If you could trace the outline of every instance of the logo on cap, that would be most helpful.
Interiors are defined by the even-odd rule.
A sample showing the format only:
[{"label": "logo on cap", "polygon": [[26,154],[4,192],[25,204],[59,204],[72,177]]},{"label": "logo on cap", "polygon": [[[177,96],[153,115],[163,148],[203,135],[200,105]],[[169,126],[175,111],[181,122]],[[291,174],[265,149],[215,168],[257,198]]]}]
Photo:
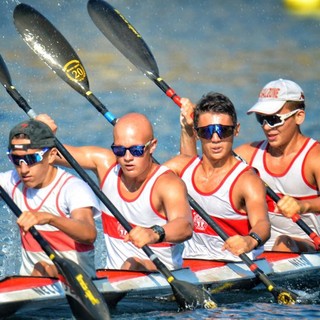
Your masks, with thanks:
[{"label": "logo on cap", "polygon": [[278,93],[279,95],[280,88],[263,88],[260,93],[259,96],[259,98],[272,98],[277,99],[278,97]]}]

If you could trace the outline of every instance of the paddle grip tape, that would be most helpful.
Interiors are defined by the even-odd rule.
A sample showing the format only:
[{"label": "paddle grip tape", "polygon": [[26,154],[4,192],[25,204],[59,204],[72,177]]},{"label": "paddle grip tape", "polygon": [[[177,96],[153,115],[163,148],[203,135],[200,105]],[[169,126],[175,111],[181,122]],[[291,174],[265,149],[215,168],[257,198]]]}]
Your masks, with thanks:
[{"label": "paddle grip tape", "polygon": [[169,88],[166,92],[166,95],[172,99],[180,108],[181,106],[181,98],[177,95],[173,89]]},{"label": "paddle grip tape", "polygon": [[35,119],[37,115],[34,111],[35,110],[31,109],[27,112],[27,114],[31,119]]},{"label": "paddle grip tape", "polygon": [[104,116],[108,121],[108,122],[113,123],[116,119],[114,115],[113,117],[113,114],[108,111],[108,112],[105,113]]},{"label": "paddle grip tape", "polygon": [[249,267],[249,269],[253,272],[255,272],[258,268],[258,266],[254,263],[252,263]]},{"label": "paddle grip tape", "polygon": [[181,99],[172,88],[170,88],[168,84],[160,77],[156,78],[158,79],[153,80],[160,89],[170,98],[180,107],[182,106],[181,101]]},{"label": "paddle grip tape", "polygon": [[299,214],[294,214],[291,218],[294,223],[295,221],[295,223],[302,218],[300,216]]}]

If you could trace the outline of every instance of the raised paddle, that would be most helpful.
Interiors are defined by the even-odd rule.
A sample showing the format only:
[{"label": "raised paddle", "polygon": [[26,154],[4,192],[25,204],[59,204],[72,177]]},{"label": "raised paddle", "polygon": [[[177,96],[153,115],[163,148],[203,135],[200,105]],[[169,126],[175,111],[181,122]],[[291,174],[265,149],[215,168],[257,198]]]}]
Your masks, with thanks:
[{"label": "raised paddle", "polygon": [[[150,50],[145,42],[137,31],[120,12],[105,1],[99,0],[89,0],[87,5],[89,14],[93,21],[100,30],[121,53],[126,57],[164,92],[169,97],[180,107],[181,105],[180,98],[175,92],[159,75],[158,66]],[[278,303],[285,304],[291,304],[297,302],[297,295],[294,293],[282,288],[278,288],[250,258],[245,254],[241,254],[240,257],[249,267],[273,295]],[[188,199],[190,204],[198,213],[224,241],[229,237],[224,232],[189,194]]]},{"label": "raised paddle", "polygon": [[[138,32],[119,11],[103,0],[89,0],[87,5],[89,14],[95,24],[105,36],[129,61],[139,69],[151,80],[169,97],[181,108],[181,99],[171,87],[160,77],[158,67],[154,57],[146,43]],[[297,213],[291,218],[314,242],[319,249],[320,243],[320,237],[314,232],[310,228],[302,219],[300,215]],[[270,187],[266,185],[268,194],[275,202],[277,198],[276,195]]]},{"label": "raised paddle", "polygon": [[[33,8],[24,4],[19,4],[14,11],[14,22],[19,32],[32,50],[44,60],[48,66],[52,69],[65,81],[78,92],[87,97],[94,97],[90,90],[86,74],[80,60],[68,42],[60,33],[46,18]],[[202,306],[206,308],[214,308],[217,306],[209,292],[193,284],[176,279],[172,273],[161,261],[147,245],[141,248],[156,266],[158,270],[166,279],[170,285],[180,309],[192,309],[198,306]],[[62,154],[83,179],[87,182],[98,197],[108,208],[116,218],[128,232],[133,228],[130,225],[117,209],[85,171],[75,161],[70,154],[66,154],[67,150],[63,146],[59,144],[59,150],[63,150]],[[65,67],[71,59],[77,61],[77,67],[84,71],[79,85],[72,83],[78,81],[77,78],[68,77],[63,75],[67,72]],[[93,99],[88,99],[105,117],[111,124],[115,125],[116,119],[97,98]],[[41,53],[37,48],[41,46]],[[104,114],[108,114],[107,118]],[[30,40],[32,37],[34,41]]]},{"label": "raised paddle", "polygon": [[116,124],[116,119],[89,89],[89,82],[85,70],[79,57],[61,33],[41,14],[29,5],[21,3],[15,7],[13,15],[16,28],[26,43],[47,65],[55,73],[74,89],[83,96],[112,124]]},{"label": "raised paddle", "polygon": [[159,75],[159,72],[157,64],[149,48],[139,33],[120,12],[105,1],[97,0],[89,0],[87,6],[90,17],[98,28],[121,53],[135,66],[139,69],[151,80],[170,98],[181,108],[180,98],[175,92]]}]

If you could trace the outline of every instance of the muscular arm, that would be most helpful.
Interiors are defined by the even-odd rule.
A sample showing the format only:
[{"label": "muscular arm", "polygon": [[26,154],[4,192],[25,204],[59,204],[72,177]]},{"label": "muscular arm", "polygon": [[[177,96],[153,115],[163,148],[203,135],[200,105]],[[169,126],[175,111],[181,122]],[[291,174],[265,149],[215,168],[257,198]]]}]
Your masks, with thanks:
[{"label": "muscular arm", "polygon": [[[248,171],[241,175],[233,191],[233,201],[236,205],[238,210],[241,210],[247,212],[248,218],[252,229],[248,232],[254,232],[261,238],[263,243],[269,239],[270,235],[270,222],[268,216],[266,200],[266,193],[264,184],[258,176],[252,171]],[[246,236],[237,236],[231,237],[225,242],[224,248],[236,255],[249,252],[257,246],[257,241],[247,234]]]},{"label": "muscular arm", "polygon": [[96,240],[97,233],[93,217],[92,207],[85,207],[83,208],[76,209],[71,212],[71,218],[61,217],[63,216],[57,216],[47,212],[38,212],[34,213],[27,211],[23,212],[17,221],[18,225],[26,232],[34,225],[41,225],[48,224],[57,228],[68,235],[73,239],[81,243],[87,244],[91,244]]},{"label": "muscular arm", "polygon": [[[266,201],[266,195],[265,186],[261,179],[254,173],[250,171],[244,174],[241,178],[239,182],[245,184],[245,188],[243,188],[243,195],[245,202],[245,206],[248,216],[251,227],[250,232],[254,232],[259,235],[263,242],[264,243],[269,239],[270,235],[270,223],[268,215],[268,211]],[[258,244],[256,242],[254,239],[254,246]]]},{"label": "muscular arm", "polygon": [[[106,149],[94,146],[72,147],[74,146],[64,145],[69,152],[79,164],[82,168],[86,169],[91,170],[97,175],[100,181],[102,180],[106,172],[112,164],[116,162],[116,159],[114,155],[111,150]],[[69,163],[63,158],[57,157],[55,163],[59,165],[66,166],[70,167]]]},{"label": "muscular arm", "polygon": [[[175,243],[179,243],[191,238],[193,229],[192,214],[187,200],[186,189],[184,182],[172,172],[170,172],[162,175],[157,181],[153,191],[152,202],[156,209],[169,221],[163,225],[166,235],[164,241]],[[145,228],[138,226],[131,230],[129,234],[126,234],[125,241],[130,241],[139,248],[147,244],[153,244],[157,242],[159,238],[159,235],[149,228]]]},{"label": "muscular arm", "polygon": [[[320,197],[311,198],[303,200],[298,200],[290,196],[286,196],[282,197],[277,204],[277,207],[280,212],[287,217],[290,218],[297,213],[302,214],[310,212],[316,213],[320,213]],[[310,151],[308,155],[304,164],[303,171],[305,177],[309,184],[313,186],[318,191],[320,187],[320,172],[319,168],[320,154],[320,145],[315,145]]]},{"label": "muscular arm", "polygon": [[165,240],[169,242],[178,243],[189,239],[192,235],[193,227],[193,223],[191,211],[187,198],[187,192],[186,187],[183,181],[172,173],[167,173],[162,176],[157,183],[157,188],[159,195],[161,210],[166,215],[168,222],[163,226],[165,230],[166,234]]}]

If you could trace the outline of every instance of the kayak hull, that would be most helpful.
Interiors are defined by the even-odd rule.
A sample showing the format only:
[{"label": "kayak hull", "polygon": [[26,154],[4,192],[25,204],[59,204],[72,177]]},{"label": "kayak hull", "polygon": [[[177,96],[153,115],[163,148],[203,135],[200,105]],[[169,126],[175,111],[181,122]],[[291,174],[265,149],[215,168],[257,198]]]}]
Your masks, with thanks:
[{"label": "kayak hull", "polygon": [[[62,279],[22,276],[8,276],[0,280],[0,317],[6,317],[15,313],[21,313],[66,303],[66,290],[69,290]],[[267,290],[243,262],[210,261],[202,260],[185,260],[183,268],[172,271],[176,279],[189,282],[205,288],[212,293],[215,299],[219,302],[220,293],[231,292],[237,292],[241,290]],[[170,285],[160,272],[142,272],[123,270],[98,269],[94,282],[110,307],[116,307],[117,303],[126,296],[153,297],[165,297],[168,301],[172,293]],[[302,254],[266,252],[255,261],[259,268],[278,286],[299,290],[305,290],[319,287],[320,281],[318,276],[320,269],[320,253],[308,254]]]}]

